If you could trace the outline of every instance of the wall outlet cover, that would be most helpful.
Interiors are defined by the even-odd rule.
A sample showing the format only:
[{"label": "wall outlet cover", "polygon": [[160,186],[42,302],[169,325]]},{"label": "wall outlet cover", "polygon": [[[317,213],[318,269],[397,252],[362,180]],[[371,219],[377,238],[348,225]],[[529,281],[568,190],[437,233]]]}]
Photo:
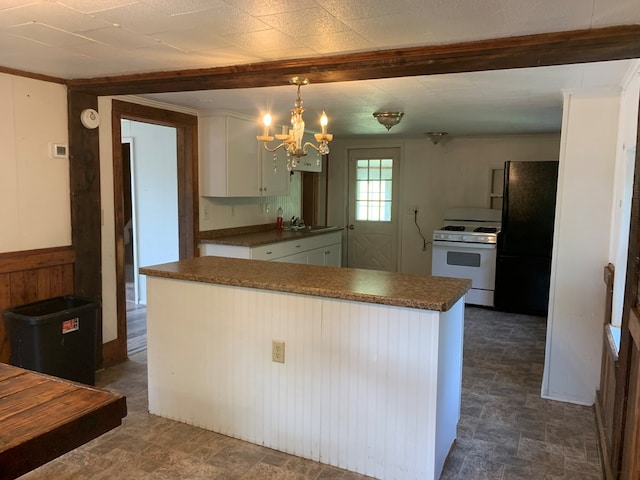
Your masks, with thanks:
[{"label": "wall outlet cover", "polygon": [[283,363],[285,362],[285,342],[280,340],[272,340],[272,362]]}]

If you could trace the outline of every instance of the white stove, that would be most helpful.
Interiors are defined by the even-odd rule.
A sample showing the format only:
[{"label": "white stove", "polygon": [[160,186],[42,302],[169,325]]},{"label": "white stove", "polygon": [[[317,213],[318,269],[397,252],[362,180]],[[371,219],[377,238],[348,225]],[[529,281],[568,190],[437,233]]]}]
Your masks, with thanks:
[{"label": "white stove", "polygon": [[434,231],[433,236],[432,275],[459,278],[468,278],[472,280],[472,287],[466,296],[466,303],[494,307],[495,271],[497,253],[496,249],[497,237],[500,230],[501,220],[501,211],[497,210],[481,208],[453,208],[446,210],[442,228]]}]

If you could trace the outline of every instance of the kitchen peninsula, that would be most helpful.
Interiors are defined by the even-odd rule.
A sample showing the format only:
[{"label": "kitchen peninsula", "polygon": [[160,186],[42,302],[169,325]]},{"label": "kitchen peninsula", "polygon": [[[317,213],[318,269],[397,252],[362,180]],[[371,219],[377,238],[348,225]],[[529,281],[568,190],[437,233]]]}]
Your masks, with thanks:
[{"label": "kitchen peninsula", "polygon": [[460,407],[464,297],[471,285],[468,280],[345,268],[316,266],[207,256],[140,269],[147,276],[149,408],[152,413],[279,450],[382,479],[437,479],[455,439]]}]

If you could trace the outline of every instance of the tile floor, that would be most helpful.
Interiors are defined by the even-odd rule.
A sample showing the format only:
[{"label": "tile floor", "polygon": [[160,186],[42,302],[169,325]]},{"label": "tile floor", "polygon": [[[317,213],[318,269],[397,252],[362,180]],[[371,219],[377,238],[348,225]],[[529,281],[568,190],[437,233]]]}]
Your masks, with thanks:
[{"label": "tile floor", "polygon": [[[542,400],[539,395],[544,356],[545,322],[543,318],[500,313],[468,306],[466,313],[462,408],[458,440],[441,478],[467,480],[495,479],[499,480],[522,479],[601,479],[595,421],[592,408]],[[129,413],[122,426],[24,476],[24,480],[49,479],[145,479],[286,480],[363,480],[367,477],[292,456],[148,414],[146,391],[146,351],[131,356],[129,362],[98,373],[98,385],[127,394]]]}]

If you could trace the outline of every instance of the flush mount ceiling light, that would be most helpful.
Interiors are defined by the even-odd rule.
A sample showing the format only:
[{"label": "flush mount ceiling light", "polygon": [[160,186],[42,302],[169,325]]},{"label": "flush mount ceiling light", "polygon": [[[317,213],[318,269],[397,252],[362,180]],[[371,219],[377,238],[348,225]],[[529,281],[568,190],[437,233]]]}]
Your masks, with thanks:
[{"label": "flush mount ceiling light", "polygon": [[380,124],[384,126],[388,131],[392,127],[398,124],[401,120],[405,112],[383,112],[379,111],[372,114],[374,118],[375,117]]},{"label": "flush mount ceiling light", "polygon": [[429,138],[434,145],[436,145],[449,133],[445,132],[425,132],[425,136]]},{"label": "flush mount ceiling light", "polygon": [[[320,120],[321,128],[321,132],[314,135],[318,145],[309,142],[303,143],[303,136],[305,132],[305,123],[302,117],[304,111],[303,106],[303,102],[300,97],[300,87],[309,84],[309,79],[302,77],[294,77],[290,79],[290,84],[297,85],[297,98],[291,111],[291,130],[286,126],[282,126],[282,130],[280,134],[275,134],[275,138],[282,143],[270,149],[267,144],[274,140],[274,136],[269,136],[269,130],[272,120],[270,113],[264,114],[263,121],[264,126],[263,135],[257,136],[257,139],[263,143],[266,150],[270,152],[274,152],[274,164],[275,162],[275,152],[281,148],[285,149],[287,156],[287,168],[290,171],[297,166],[300,158],[307,155],[306,147],[311,147],[317,151],[318,155],[325,155],[329,153],[329,148],[328,143],[333,140],[333,135],[326,132],[328,120],[324,110]],[[320,160],[318,157],[318,164]]]}]

